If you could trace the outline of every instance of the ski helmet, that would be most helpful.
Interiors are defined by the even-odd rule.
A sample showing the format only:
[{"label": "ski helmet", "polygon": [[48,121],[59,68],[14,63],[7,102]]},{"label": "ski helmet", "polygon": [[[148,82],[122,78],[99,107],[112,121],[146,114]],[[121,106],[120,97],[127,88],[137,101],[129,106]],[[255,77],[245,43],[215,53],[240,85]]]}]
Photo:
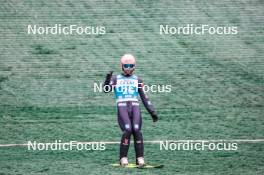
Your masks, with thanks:
[{"label": "ski helmet", "polygon": [[131,75],[133,72],[135,68],[136,63],[135,58],[133,55],[129,54],[126,54],[122,56],[120,62],[121,68],[125,75]]}]

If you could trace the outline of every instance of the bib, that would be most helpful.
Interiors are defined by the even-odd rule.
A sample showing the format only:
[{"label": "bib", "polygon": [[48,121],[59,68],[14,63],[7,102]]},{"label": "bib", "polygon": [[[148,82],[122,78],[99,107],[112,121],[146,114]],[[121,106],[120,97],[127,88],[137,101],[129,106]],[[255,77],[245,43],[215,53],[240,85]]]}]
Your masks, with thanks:
[{"label": "bib", "polygon": [[117,102],[124,101],[138,101],[138,77],[134,75],[130,76],[131,77],[126,77],[122,75],[118,75],[117,77],[115,89],[114,89],[116,100]]}]

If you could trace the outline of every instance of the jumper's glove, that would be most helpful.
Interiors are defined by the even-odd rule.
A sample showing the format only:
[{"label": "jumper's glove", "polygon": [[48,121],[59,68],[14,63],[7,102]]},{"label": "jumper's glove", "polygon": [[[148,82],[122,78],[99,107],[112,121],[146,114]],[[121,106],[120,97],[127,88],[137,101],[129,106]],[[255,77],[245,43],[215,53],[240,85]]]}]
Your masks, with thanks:
[{"label": "jumper's glove", "polygon": [[156,113],[154,112],[152,112],[151,115],[153,122],[157,122],[158,121],[158,117]]},{"label": "jumper's glove", "polygon": [[109,92],[109,90],[110,90],[108,86],[110,83],[113,72],[114,71],[110,71],[106,76],[106,78],[104,84],[105,89],[104,90],[105,93]]},{"label": "jumper's glove", "polygon": [[104,85],[109,85],[109,83],[110,83],[113,72],[114,71],[109,71],[111,72],[107,73],[106,78]]},{"label": "jumper's glove", "polygon": [[109,80],[110,80],[112,76],[113,72],[114,71],[111,71],[107,74],[106,79]]}]

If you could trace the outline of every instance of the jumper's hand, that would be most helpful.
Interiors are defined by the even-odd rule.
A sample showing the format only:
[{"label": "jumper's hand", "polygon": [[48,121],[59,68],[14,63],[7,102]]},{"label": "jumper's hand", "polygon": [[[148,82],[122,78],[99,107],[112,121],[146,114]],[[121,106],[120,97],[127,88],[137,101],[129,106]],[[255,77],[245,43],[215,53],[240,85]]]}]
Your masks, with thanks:
[{"label": "jumper's hand", "polygon": [[105,81],[103,87],[104,85],[104,92],[107,93],[111,90],[111,87],[109,87],[111,80],[111,76],[112,78],[113,71],[109,71],[111,72],[107,73]]},{"label": "jumper's hand", "polygon": [[157,114],[153,113],[151,115],[153,122],[157,122],[158,121],[158,117]]},{"label": "jumper's hand", "polygon": [[114,71],[110,71],[107,75],[106,77],[107,79],[111,79],[113,72]]}]

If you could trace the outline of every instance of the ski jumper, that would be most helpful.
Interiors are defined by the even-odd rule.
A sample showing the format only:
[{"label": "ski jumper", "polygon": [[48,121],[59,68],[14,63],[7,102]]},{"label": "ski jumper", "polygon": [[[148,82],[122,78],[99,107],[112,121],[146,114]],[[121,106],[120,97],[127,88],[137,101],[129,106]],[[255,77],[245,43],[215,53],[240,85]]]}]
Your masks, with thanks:
[{"label": "ski jumper", "polygon": [[[120,127],[123,132],[121,139],[120,148],[120,159],[123,157],[127,157],[128,150],[129,148],[131,135],[133,135],[134,141],[134,145],[136,154],[136,158],[144,156],[144,150],[143,139],[141,131],[142,121],[140,107],[138,97],[140,97],[145,107],[150,114],[156,114],[153,106],[146,95],[143,90],[143,81],[139,77],[135,75],[131,75],[127,76],[127,75],[120,74],[120,75],[113,76],[110,78],[108,77],[105,82],[104,85],[106,91],[104,92],[109,92],[113,87],[115,95],[117,107],[117,114],[118,122]],[[105,85],[109,85],[106,88]]]}]

